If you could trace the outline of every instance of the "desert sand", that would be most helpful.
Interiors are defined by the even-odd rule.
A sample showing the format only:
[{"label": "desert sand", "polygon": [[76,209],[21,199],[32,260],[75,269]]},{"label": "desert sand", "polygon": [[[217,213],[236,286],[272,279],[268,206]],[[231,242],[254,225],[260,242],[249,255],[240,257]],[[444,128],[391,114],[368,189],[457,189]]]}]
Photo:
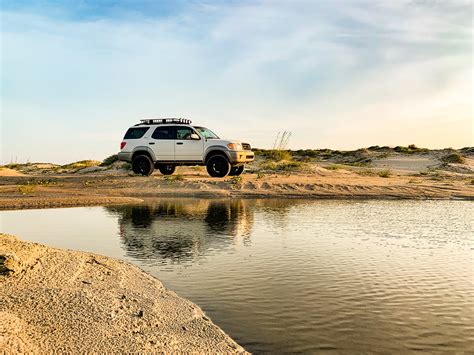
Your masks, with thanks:
[{"label": "desert sand", "polygon": [[51,353],[55,352],[76,353],[160,352],[171,353],[243,353],[243,349],[207,318],[200,308],[163,287],[158,280],[127,263],[98,255],[57,249],[34,243],[24,242],[10,235],[0,234],[0,348],[5,353]]}]

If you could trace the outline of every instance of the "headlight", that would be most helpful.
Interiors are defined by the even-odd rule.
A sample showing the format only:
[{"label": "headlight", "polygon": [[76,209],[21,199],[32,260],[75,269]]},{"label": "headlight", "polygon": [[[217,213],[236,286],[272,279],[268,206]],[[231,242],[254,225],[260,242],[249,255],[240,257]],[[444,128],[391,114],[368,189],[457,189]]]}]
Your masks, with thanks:
[{"label": "headlight", "polygon": [[234,151],[242,150],[242,145],[238,143],[230,143],[226,145],[228,146],[227,147],[231,150],[236,150]]}]

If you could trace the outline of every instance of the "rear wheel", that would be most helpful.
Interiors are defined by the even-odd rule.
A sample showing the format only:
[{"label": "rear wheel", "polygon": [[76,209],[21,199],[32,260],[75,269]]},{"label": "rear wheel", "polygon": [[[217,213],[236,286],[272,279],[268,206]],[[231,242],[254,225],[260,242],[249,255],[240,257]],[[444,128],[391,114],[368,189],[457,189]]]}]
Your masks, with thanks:
[{"label": "rear wheel", "polygon": [[210,157],[206,165],[207,170],[208,174],[212,177],[224,177],[229,173],[230,169],[230,165],[228,161],[224,156],[217,155]]},{"label": "rear wheel", "polygon": [[145,176],[148,176],[152,174],[154,170],[154,166],[150,158],[146,155],[138,155],[133,159],[132,164],[132,169],[134,173]]},{"label": "rear wheel", "polygon": [[157,166],[162,175],[172,175],[175,171],[176,167],[175,165],[167,164],[163,165],[161,164]]},{"label": "rear wheel", "polygon": [[242,174],[244,170],[244,165],[240,165],[242,166],[236,166],[231,168],[229,174],[229,176],[238,176]]}]

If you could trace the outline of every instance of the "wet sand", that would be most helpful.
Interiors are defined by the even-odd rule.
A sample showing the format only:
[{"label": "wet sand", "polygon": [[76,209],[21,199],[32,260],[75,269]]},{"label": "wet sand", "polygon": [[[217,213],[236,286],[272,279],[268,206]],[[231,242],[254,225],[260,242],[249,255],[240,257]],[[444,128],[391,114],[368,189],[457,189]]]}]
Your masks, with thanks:
[{"label": "wet sand", "polygon": [[0,234],[0,287],[2,291],[0,301],[0,349],[7,353],[27,352],[32,353],[72,352],[77,353],[159,352],[170,353],[243,353],[243,349],[207,318],[200,308],[163,287],[162,283],[134,266],[121,261],[94,254],[57,249],[34,243],[24,242],[12,236]]}]

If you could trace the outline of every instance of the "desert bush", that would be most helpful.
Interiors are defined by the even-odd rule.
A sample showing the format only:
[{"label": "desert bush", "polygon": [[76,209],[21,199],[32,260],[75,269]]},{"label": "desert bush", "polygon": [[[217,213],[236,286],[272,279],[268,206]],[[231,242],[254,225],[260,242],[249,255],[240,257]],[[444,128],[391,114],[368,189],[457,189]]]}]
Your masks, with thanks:
[{"label": "desert bush", "polygon": [[317,150],[307,149],[300,149],[295,152],[295,154],[302,157],[306,157],[313,158],[318,156],[318,152]]},{"label": "desert bush", "polygon": [[442,161],[449,163],[463,163],[465,162],[465,158],[461,154],[457,152],[453,152],[453,153],[448,154],[443,157],[442,156]]},{"label": "desert bush", "polygon": [[387,178],[391,176],[392,175],[392,171],[389,169],[384,169],[379,171],[378,170],[377,175],[380,177]]},{"label": "desert bush", "polygon": [[366,149],[370,150],[374,150],[376,151],[381,149],[381,147],[377,145],[373,146],[371,146]]},{"label": "desert bush", "polygon": [[39,185],[44,186],[53,185],[57,185],[57,181],[56,181],[52,179],[38,179],[32,178],[34,179],[29,179],[20,183],[20,185],[27,186],[32,186]]},{"label": "desert bush", "polygon": [[118,161],[118,155],[116,154],[114,154],[104,159],[100,165],[101,166],[108,166],[112,164],[117,161]]},{"label": "desert bush", "polygon": [[343,165],[337,164],[332,164],[330,165],[325,167],[325,169],[330,170],[336,170],[343,169],[344,167]]},{"label": "desert bush", "polygon": [[266,160],[279,161],[286,160],[290,160],[292,159],[292,155],[290,151],[286,150],[270,150],[262,152],[262,154]]},{"label": "desert bush", "polygon": [[230,181],[231,189],[240,189],[242,187],[243,179],[241,176],[234,176],[228,181]]},{"label": "desert bush", "polygon": [[395,152],[404,153],[411,153],[410,149],[407,147],[401,146],[397,146],[393,149]]},{"label": "desert bush", "polygon": [[4,167],[11,169],[16,169],[20,167],[20,164],[14,163],[9,163],[11,164],[6,164]]},{"label": "desert bush", "polygon": [[429,149],[425,148],[420,148],[415,145],[416,144],[411,144],[407,147],[401,146],[396,146],[396,147],[392,149],[396,152],[408,154],[419,153],[424,153],[429,152]]},{"label": "desert bush", "polygon": [[464,154],[474,154],[474,147],[464,147],[458,150],[460,151]]},{"label": "desert bush", "polygon": [[185,180],[183,175],[181,174],[176,174],[174,175],[166,175],[163,177],[165,181],[169,184],[174,184],[172,183],[183,181]]},{"label": "desert bush", "polygon": [[261,165],[261,169],[263,170],[278,171],[283,171],[287,172],[294,171],[299,171],[303,169],[304,165],[302,162],[290,161],[287,161],[279,163],[272,162],[268,162]]},{"label": "desert bush", "polygon": [[97,161],[91,160],[81,160],[83,161],[79,161],[71,163],[64,165],[61,166],[62,169],[74,169],[74,170],[78,169],[82,169],[88,167],[95,166],[99,166],[101,163]]},{"label": "desert bush", "polygon": [[18,191],[23,195],[31,193],[33,190],[34,192],[35,187],[34,185],[24,184],[19,186],[18,187]]},{"label": "desert bush", "polygon": [[355,171],[358,175],[365,176],[375,176],[376,174],[377,173],[373,170],[367,169],[363,169]]}]

